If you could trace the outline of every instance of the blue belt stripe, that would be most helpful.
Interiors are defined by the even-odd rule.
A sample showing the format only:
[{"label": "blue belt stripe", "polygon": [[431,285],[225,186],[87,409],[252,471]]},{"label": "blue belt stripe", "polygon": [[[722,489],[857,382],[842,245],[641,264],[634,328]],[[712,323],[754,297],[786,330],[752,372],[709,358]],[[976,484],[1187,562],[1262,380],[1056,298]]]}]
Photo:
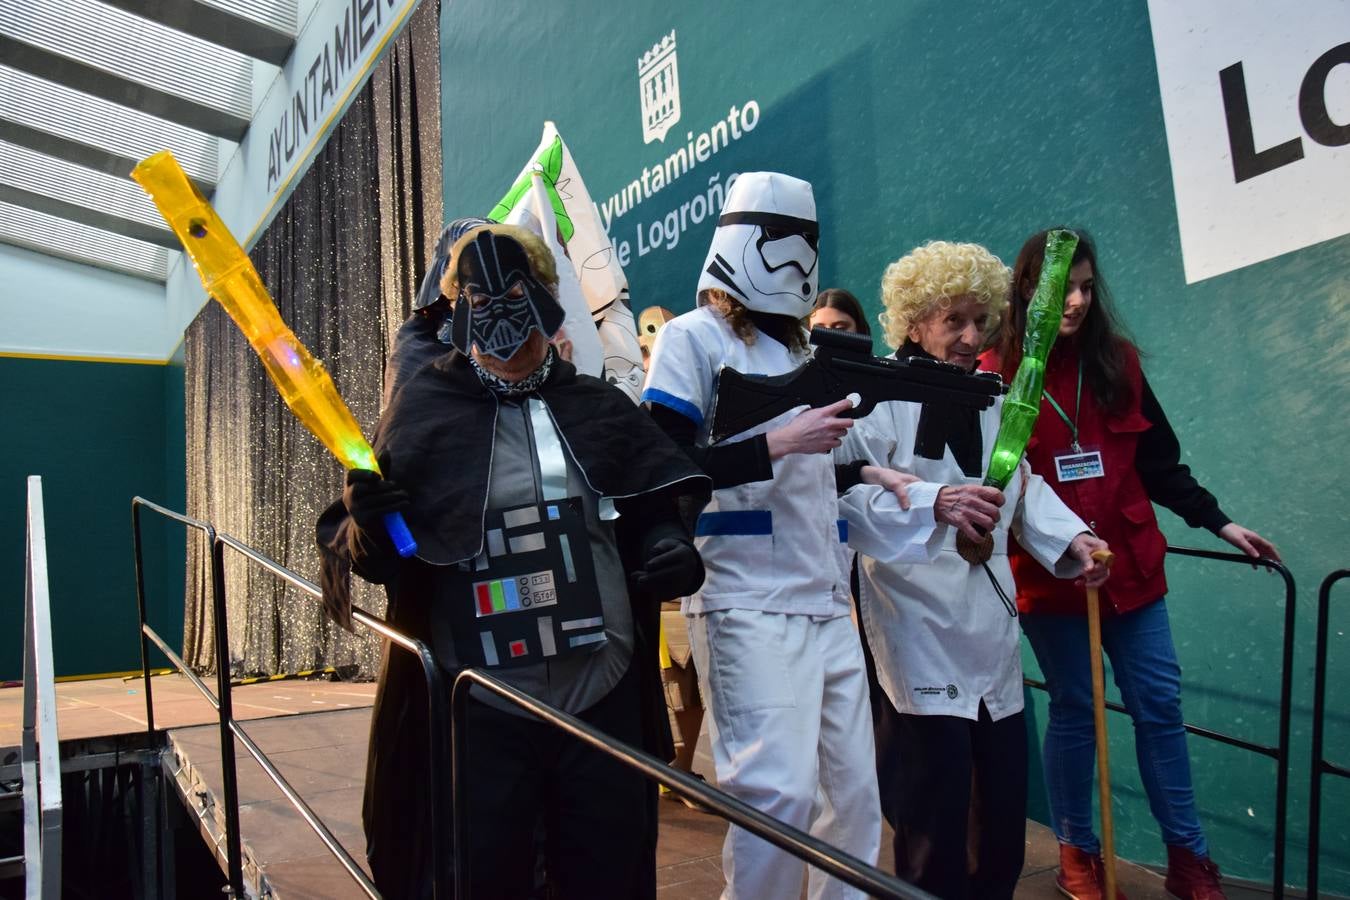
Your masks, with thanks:
[{"label": "blue belt stripe", "polygon": [[771,510],[738,510],[703,513],[698,518],[695,536],[734,535],[769,535],[773,534]]},{"label": "blue belt stripe", "polygon": [[661,404],[677,412],[692,420],[697,426],[701,427],[705,421],[702,413],[693,403],[664,391],[654,388],[648,388],[641,393],[640,402]]},{"label": "blue belt stripe", "polygon": [[837,525],[840,543],[847,543],[848,537],[848,520],[841,518],[837,520]]}]

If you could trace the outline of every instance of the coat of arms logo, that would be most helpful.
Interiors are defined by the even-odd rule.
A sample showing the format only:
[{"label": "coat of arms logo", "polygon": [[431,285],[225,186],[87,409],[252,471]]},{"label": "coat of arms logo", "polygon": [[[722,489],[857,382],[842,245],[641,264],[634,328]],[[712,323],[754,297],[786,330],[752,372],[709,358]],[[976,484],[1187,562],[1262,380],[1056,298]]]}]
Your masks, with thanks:
[{"label": "coat of arms logo", "polygon": [[669,129],[679,121],[681,115],[676,47],[676,32],[673,30],[639,58],[638,67],[644,142],[663,141]]}]

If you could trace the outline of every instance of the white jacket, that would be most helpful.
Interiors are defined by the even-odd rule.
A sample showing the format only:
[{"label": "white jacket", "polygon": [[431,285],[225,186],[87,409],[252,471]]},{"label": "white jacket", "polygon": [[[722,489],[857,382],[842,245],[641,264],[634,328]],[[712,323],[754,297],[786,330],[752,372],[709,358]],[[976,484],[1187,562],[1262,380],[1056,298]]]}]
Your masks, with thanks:
[{"label": "white jacket", "polygon": [[[828,454],[792,454],[773,462],[773,478],[716,490],[697,524],[696,542],[707,572],[703,589],[683,602],[683,611],[690,615],[734,608],[828,617],[849,615],[848,561],[843,540],[845,527],[839,513],[833,458]],[[706,444],[719,370],[726,365],[744,374],[778,375],[791,371],[806,360],[761,332],[750,346],[739,338],[720,314],[702,306],[667,323],[658,335],[641,400],[666,406],[698,423],[700,443]],[[727,440],[741,441],[781,426],[803,410],[802,406]],[[904,542],[932,533],[931,515],[926,528],[892,530],[891,538]],[[854,490],[873,499],[880,489],[864,486]]]},{"label": "white jacket", "polygon": [[[859,553],[861,620],[877,666],[879,682],[898,712],[910,714],[952,715],[976,720],[981,698],[996,721],[1023,709],[1019,626],[990,581],[991,571],[1011,604],[1016,596],[1006,552],[1009,529],[1036,559],[1060,577],[1077,577],[1083,567],[1063,554],[1076,535],[1089,529],[1023,461],[1007,488],[988,566],[972,565],[955,552],[957,528],[939,523],[921,549],[910,540],[890,546],[867,541],[862,532],[873,511],[855,502],[851,491],[841,502],[841,511],[848,520],[852,543]],[[835,456],[841,461],[863,457],[872,463],[917,475],[922,481],[909,487],[911,497],[930,507],[943,485],[981,484],[982,478],[965,476],[947,447],[940,461],[915,456],[914,445],[922,405],[888,401],[854,427]],[[987,466],[997,434],[1002,406],[1001,398],[981,415],[982,465]]]}]

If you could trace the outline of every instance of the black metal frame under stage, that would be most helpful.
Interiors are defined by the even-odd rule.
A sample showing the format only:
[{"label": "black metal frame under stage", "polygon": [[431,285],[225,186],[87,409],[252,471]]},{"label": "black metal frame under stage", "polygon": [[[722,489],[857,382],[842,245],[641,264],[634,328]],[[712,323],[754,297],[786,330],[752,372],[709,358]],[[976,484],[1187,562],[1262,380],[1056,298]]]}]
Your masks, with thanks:
[{"label": "black metal frame under stage", "polygon": [[1330,598],[1332,585],[1350,577],[1350,569],[1341,569],[1329,573],[1319,587],[1315,659],[1315,680],[1312,719],[1311,773],[1310,778],[1307,875],[1307,896],[1316,897],[1318,893],[1322,784],[1324,774],[1350,779],[1350,768],[1330,762],[1324,756],[1324,729]]},{"label": "black metal frame under stage", "polygon": [[[1279,574],[1284,581],[1285,593],[1278,734],[1276,746],[1259,744],[1239,737],[1183,722],[1183,727],[1189,733],[1274,759],[1277,766],[1277,774],[1273,852],[1272,895],[1275,900],[1283,899],[1285,888],[1285,849],[1287,822],[1293,648],[1296,607],[1296,588],[1293,576],[1281,563],[1266,558],[1254,559],[1242,554],[1169,546],[1166,553],[1178,555],[1266,568]],[[1045,682],[1024,677],[1025,685],[1044,691],[1048,690]],[[1108,701],[1105,707],[1117,712],[1128,712],[1123,705]]]},{"label": "black metal frame under stage", "polygon": [[[230,888],[236,897],[244,897],[234,738],[239,740],[357,884],[372,899],[380,896],[370,878],[232,717],[223,551],[227,546],[318,600],[322,596],[318,586],[228,535],[219,534],[213,526],[136,496],[132,501],[133,535],[143,672],[147,711],[147,734],[154,732],[149,642],[153,642],[218,711],[226,827],[226,864]],[[460,858],[464,842],[465,792],[456,790],[448,803],[443,791],[460,784],[467,736],[466,714],[470,686],[475,684],[520,707],[547,724],[587,744],[687,798],[697,801],[715,814],[840,879],[885,900],[933,900],[931,895],[773,818],[647,754],[612,739],[587,724],[480,671],[469,668],[458,673],[450,696],[433,652],[422,642],[405,636],[363,610],[354,607],[352,619],[418,656],[423,666],[431,708],[430,751],[436,759],[449,748],[452,760],[450,785],[430,766],[433,826],[433,891],[436,898],[465,897],[467,862]],[[215,637],[216,695],[183,661],[146,621],[140,514],[143,508],[202,533],[211,545],[212,613]],[[452,809],[451,829],[436,821],[436,809]],[[450,743],[442,710],[450,702],[454,744]],[[162,859],[158,875],[162,884]]]},{"label": "black metal frame under stage", "polygon": [[[228,628],[223,557],[227,546],[311,596],[321,598],[320,587],[229,536],[218,533],[213,525],[180,514],[138,496],[132,499],[133,535],[142,660],[147,712],[147,735],[155,731],[148,641],[152,641],[182,674],[189,679],[218,712],[226,833],[226,873],[233,896],[244,897],[236,765],[234,742],[236,737],[366,895],[374,899],[380,896],[370,878],[232,716]],[[140,517],[143,508],[202,533],[210,544],[211,610],[215,639],[216,695],[184,662],[146,621],[146,613]],[[434,757],[449,748],[443,718],[436,713],[448,700],[443,676],[431,650],[422,642],[403,635],[362,609],[352,608],[352,619],[386,638],[394,645],[417,656],[422,664],[431,708],[430,751]],[[433,888],[437,897],[449,897],[450,880],[445,868],[450,858],[448,843],[449,830],[436,822],[437,810],[447,808],[444,779],[433,765],[430,770],[430,794],[440,801],[431,803],[433,842]],[[160,859],[159,884],[164,879]]]}]

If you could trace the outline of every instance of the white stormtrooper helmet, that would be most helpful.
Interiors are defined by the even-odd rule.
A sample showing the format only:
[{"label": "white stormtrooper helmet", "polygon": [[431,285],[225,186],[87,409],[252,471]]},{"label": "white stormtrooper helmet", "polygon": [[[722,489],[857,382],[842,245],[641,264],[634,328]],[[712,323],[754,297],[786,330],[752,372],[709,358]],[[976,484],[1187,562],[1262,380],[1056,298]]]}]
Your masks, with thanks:
[{"label": "white stormtrooper helmet", "polygon": [[722,289],[739,300],[752,310],[801,318],[811,314],[818,287],[818,225],[812,188],[808,182],[779,173],[753,172],[741,174],[729,188],[698,285],[698,290]]}]

